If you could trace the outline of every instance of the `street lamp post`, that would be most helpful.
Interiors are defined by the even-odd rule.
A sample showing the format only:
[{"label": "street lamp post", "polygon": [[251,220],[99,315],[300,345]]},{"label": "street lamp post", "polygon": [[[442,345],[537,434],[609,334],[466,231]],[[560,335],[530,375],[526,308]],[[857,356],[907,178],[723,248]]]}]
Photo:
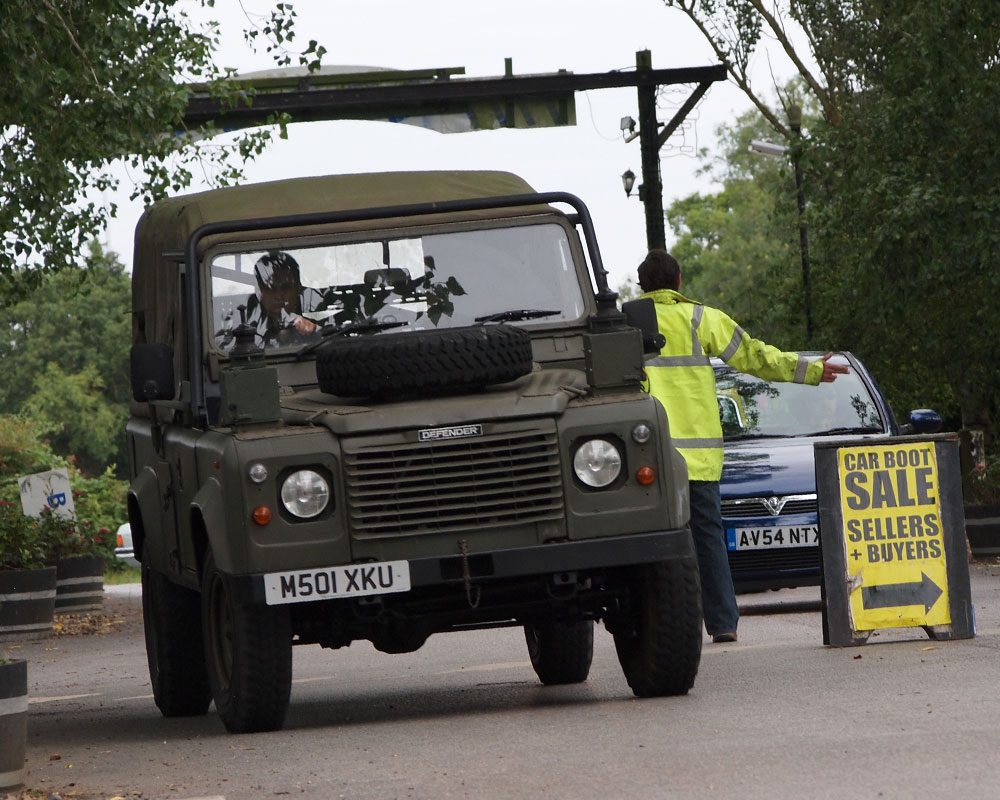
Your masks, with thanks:
[{"label": "street lamp post", "polygon": [[[726,69],[721,63],[712,74],[698,77],[698,86],[664,126],[658,122],[656,104],[657,91],[662,84],[654,78],[656,71],[652,69],[651,51],[643,50],[636,53],[635,85],[637,90],[639,122],[627,116],[621,119],[621,128],[626,144],[639,137],[640,145],[642,182],[638,187],[638,196],[644,207],[648,249],[666,249],[666,242],[663,203],[663,188],[660,170],[659,151],[705,94],[714,82],[726,79]],[[628,169],[622,177],[626,195],[630,197],[635,175]]]},{"label": "street lamp post", "polygon": [[[641,172],[643,181],[641,198],[644,206],[648,249],[666,249],[665,229],[659,156],[658,127],[656,116],[656,85],[640,85],[637,87],[639,136],[641,161]],[[652,69],[650,51],[639,51],[636,55],[636,72],[648,71]]]},{"label": "street lamp post", "polygon": [[807,342],[811,341],[813,332],[810,272],[808,249],[807,227],[804,214],[805,208],[803,189],[803,176],[800,162],[802,110],[797,104],[790,104],[787,110],[789,125],[797,140],[792,152],[797,195],[797,200],[802,278],[803,286]]}]

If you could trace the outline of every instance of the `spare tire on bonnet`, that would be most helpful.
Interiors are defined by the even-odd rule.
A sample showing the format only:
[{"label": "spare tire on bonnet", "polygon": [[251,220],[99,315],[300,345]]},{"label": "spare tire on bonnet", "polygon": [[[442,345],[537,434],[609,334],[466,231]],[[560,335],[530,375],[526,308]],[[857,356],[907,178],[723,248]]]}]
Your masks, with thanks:
[{"label": "spare tire on bonnet", "polygon": [[521,328],[505,325],[491,325],[414,331],[402,333],[333,338],[318,350],[316,364],[319,388],[326,393],[344,396],[378,396],[475,389],[516,379],[532,371],[533,360],[530,335]]}]

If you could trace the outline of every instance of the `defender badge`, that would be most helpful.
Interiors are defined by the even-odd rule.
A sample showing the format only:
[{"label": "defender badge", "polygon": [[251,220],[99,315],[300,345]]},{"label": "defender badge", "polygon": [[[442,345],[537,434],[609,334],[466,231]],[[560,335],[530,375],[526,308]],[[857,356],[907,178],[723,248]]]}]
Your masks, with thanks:
[{"label": "defender badge", "polygon": [[445,427],[429,429],[422,429],[418,431],[418,441],[423,442],[455,439],[483,436],[483,426],[480,424],[472,424],[470,425],[465,425]]}]

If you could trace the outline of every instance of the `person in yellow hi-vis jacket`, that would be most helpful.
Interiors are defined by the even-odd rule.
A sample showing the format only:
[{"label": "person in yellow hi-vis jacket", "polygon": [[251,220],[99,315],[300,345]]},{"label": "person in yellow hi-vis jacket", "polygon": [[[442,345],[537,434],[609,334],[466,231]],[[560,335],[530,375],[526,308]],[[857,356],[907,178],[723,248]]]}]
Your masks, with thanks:
[{"label": "person in yellow hi-vis jacket", "polygon": [[676,259],[664,250],[651,250],[637,270],[642,297],[654,301],[659,331],[666,341],[658,356],[646,361],[647,389],[666,409],[672,440],[686,461],[689,475],[690,523],[699,563],[705,628],[715,642],[736,642],[739,614],[730,570],[721,513],[720,482],[723,464],[723,440],[716,396],[715,375],[709,357],[719,357],[733,368],[766,380],[816,384],[833,381],[848,368],[828,361],[830,353],[820,360],[809,361],[795,352],[784,352],[750,336],[726,313],[680,295],[681,269]]}]

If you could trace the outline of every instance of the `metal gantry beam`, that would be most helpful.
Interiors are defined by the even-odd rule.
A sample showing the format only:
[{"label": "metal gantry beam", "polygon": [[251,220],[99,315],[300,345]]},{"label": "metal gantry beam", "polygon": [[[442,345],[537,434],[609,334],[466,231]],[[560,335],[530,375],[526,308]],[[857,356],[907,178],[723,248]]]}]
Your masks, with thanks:
[{"label": "metal gantry beam", "polygon": [[[643,187],[648,247],[665,247],[665,236],[659,150],[713,83],[727,78],[724,64],[703,67],[652,69],[650,51],[639,51],[635,70],[577,74],[565,71],[533,75],[513,75],[508,58],[505,76],[484,78],[453,78],[465,68],[452,68],[272,77],[245,77],[246,92],[236,104],[211,97],[204,86],[193,85],[183,121],[188,130],[206,125],[227,131],[268,124],[279,115],[287,114],[293,123],[339,119],[409,121],[426,117],[466,116],[462,124],[451,131],[575,124],[575,93],[589,90],[636,87],[638,96]],[[655,97],[660,85],[694,84],[698,85],[661,133],[656,118]]]},{"label": "metal gantry beam", "polygon": [[494,102],[524,97],[565,96],[569,100],[575,92],[598,89],[630,87],[657,87],[663,85],[712,82],[725,79],[724,65],[704,67],[578,74],[562,72],[548,74],[454,79],[448,75],[392,85],[348,85],[329,88],[322,86],[265,91],[246,97],[247,103],[233,106],[206,95],[195,94],[190,98],[183,120],[189,128],[211,123],[228,129],[265,124],[274,113],[288,113],[295,122],[344,119],[395,118],[415,109],[422,113],[443,108],[459,111],[474,102]]}]

